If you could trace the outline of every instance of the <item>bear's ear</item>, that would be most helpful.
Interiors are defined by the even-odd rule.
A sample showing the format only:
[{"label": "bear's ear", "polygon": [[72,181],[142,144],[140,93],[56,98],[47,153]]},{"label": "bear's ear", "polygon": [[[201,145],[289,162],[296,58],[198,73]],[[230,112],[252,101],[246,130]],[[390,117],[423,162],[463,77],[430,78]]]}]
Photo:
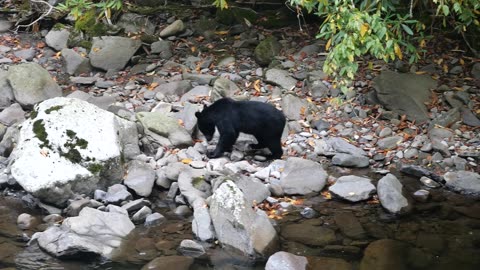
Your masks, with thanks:
[{"label": "bear's ear", "polygon": [[198,119],[199,118],[201,117],[201,112],[196,112],[195,115]]}]

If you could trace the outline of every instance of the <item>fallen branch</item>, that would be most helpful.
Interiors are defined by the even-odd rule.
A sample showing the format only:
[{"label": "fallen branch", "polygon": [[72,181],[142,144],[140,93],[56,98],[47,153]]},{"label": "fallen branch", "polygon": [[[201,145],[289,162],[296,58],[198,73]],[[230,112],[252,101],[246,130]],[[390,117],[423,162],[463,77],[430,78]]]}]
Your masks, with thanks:
[{"label": "fallen branch", "polygon": [[54,8],[54,6],[53,6],[47,2],[42,0],[29,0],[32,2],[44,4],[48,6],[49,8],[49,9],[37,18],[37,19],[30,23],[25,25],[17,25],[14,31],[14,33],[17,33],[20,27],[22,27],[26,28],[30,27],[50,14]]}]

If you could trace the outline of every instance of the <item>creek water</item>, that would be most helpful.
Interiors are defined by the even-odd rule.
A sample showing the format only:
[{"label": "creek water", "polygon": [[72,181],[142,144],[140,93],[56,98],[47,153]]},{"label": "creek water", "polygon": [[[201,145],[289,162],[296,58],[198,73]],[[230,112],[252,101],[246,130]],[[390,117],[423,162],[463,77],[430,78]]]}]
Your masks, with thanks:
[{"label": "creek water", "polygon": [[[404,175],[397,175],[404,186],[404,194],[408,196],[409,202],[412,207],[408,214],[401,216],[390,215],[374,200],[356,203],[350,203],[337,199],[327,199],[321,195],[302,198],[302,207],[294,207],[281,215],[281,219],[274,220],[281,236],[281,249],[296,254],[308,256],[340,258],[350,263],[353,269],[359,269],[365,248],[377,239],[393,239],[405,243],[405,253],[397,254],[384,254],[381,250],[371,251],[379,256],[392,256],[384,259],[405,261],[406,269],[475,270],[480,269],[480,202],[478,198],[466,196],[443,189],[430,189],[430,199],[425,202],[415,201],[410,195],[419,189],[426,189],[418,180]],[[20,230],[15,223],[19,213],[29,213],[41,219],[44,215],[40,210],[28,208],[21,199],[23,192],[19,191],[9,192],[4,191],[0,198],[0,268],[23,269],[140,269],[149,261],[159,256],[180,255],[177,249],[182,239],[194,239],[191,230],[191,217],[177,217],[172,212],[173,206],[160,199],[152,205],[155,210],[165,215],[168,221],[158,226],[147,228],[138,225],[120,250],[116,262],[102,260],[95,257],[87,256],[58,260],[41,251],[37,244],[26,245],[27,241],[34,232]],[[241,257],[231,255],[213,243],[206,255],[196,259],[191,269],[263,269],[265,262],[253,262]],[[302,224],[297,229],[309,232],[313,226],[321,226],[335,231],[335,238],[325,246],[313,246],[308,243],[303,243],[301,238],[293,238],[285,232],[291,224]],[[363,226],[364,237],[352,239],[344,229],[349,224],[336,224],[340,220],[335,215],[347,212]],[[302,218],[299,211],[305,205],[315,209],[318,215],[311,219]],[[42,231],[46,228],[46,224],[39,224],[34,231]],[[377,175],[368,175],[375,184],[381,176]],[[356,175],[366,175],[372,173],[357,171]],[[399,259],[394,256],[404,256]]]}]

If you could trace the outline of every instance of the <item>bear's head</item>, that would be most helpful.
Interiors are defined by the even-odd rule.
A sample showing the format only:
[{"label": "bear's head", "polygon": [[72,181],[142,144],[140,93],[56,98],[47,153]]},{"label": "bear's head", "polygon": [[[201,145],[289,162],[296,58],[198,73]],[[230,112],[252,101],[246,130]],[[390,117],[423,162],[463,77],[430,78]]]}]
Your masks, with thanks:
[{"label": "bear's head", "polygon": [[206,117],[205,113],[200,112],[196,112],[195,115],[197,118],[197,125],[199,129],[208,141],[212,140],[213,136],[215,132],[215,125],[214,121],[207,116]]}]

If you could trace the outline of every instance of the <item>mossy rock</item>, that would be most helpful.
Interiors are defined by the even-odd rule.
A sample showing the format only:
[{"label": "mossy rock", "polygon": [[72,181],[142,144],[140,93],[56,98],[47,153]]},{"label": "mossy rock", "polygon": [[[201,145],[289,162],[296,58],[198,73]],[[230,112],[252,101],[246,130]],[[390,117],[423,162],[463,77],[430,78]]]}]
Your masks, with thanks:
[{"label": "mossy rock", "polygon": [[254,10],[247,8],[234,7],[230,7],[230,8],[222,10],[218,9],[216,15],[216,20],[220,23],[227,25],[232,25],[238,23],[245,23],[245,19],[252,23],[256,22],[259,16],[258,15]]},{"label": "mossy rock", "polygon": [[75,25],[75,29],[82,31],[90,37],[94,37],[101,36],[106,34],[108,30],[108,27],[102,23],[98,23],[96,20],[97,15],[94,9],[88,11],[84,14],[76,21]]},{"label": "mossy rock", "polygon": [[271,36],[265,39],[259,43],[255,49],[254,53],[255,59],[258,64],[262,66],[266,66],[270,64],[274,58],[275,56],[279,55],[280,52],[282,47],[278,40],[275,37]]},{"label": "mossy rock", "polygon": [[150,35],[145,33],[142,33],[140,37],[140,40],[144,43],[151,44],[159,40],[159,37],[154,35]]},{"label": "mossy rock", "polygon": [[193,26],[193,28],[198,35],[203,35],[204,32],[209,31],[214,31],[216,28],[218,24],[215,20],[211,19],[204,18],[200,18]]}]

